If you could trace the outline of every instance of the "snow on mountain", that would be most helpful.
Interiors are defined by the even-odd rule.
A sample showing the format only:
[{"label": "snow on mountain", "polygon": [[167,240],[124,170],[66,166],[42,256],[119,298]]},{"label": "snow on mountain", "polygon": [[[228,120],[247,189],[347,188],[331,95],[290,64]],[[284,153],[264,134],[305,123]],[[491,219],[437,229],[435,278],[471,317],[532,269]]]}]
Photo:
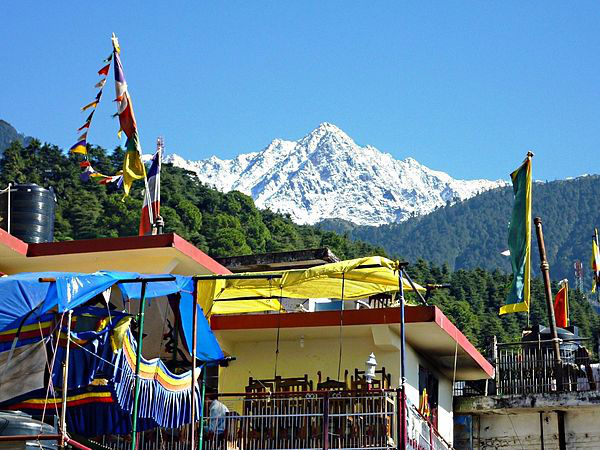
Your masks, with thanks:
[{"label": "snow on mountain", "polygon": [[405,220],[414,215],[422,215],[448,203],[466,199],[486,190],[505,185],[505,181],[473,180],[455,180],[446,173],[429,169],[412,158],[397,160],[371,146],[361,147],[339,128],[329,123],[324,123],[298,141],[275,139],[264,149],[258,152],[242,154],[231,160],[222,160],[214,156],[201,161],[188,161],[175,154],[166,156],[164,161],[196,173],[201,181],[223,192],[238,190],[251,196],[258,207],[289,214],[296,223],[313,224],[327,218],[340,218],[361,225],[377,225]]}]

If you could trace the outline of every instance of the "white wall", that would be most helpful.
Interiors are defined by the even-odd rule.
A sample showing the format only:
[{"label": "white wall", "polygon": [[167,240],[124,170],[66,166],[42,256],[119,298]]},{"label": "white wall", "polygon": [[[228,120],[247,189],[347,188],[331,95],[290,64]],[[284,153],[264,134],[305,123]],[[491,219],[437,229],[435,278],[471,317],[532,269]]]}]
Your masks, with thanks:
[{"label": "white wall", "polygon": [[[479,440],[475,439],[474,450],[494,450],[498,449],[507,450],[539,450],[541,446],[540,419],[539,412],[524,412],[509,414],[489,414],[479,416]],[[600,407],[588,407],[584,408],[566,410],[565,425],[566,442],[568,450],[590,449],[600,449]],[[553,411],[544,411],[542,415],[543,419],[543,429],[545,450],[554,450],[559,448],[557,412]]]}]

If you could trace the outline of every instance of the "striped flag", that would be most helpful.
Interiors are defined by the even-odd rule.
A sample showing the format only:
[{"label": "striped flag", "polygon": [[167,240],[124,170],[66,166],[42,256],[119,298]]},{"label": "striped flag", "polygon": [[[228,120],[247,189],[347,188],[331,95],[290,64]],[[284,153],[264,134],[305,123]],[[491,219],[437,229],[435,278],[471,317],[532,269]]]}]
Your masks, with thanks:
[{"label": "striped flag", "polygon": [[70,148],[70,152],[74,153],[87,154],[86,140],[85,139],[81,139]]},{"label": "striped flag", "polygon": [[[142,236],[152,234],[152,226],[159,214],[160,208],[160,180],[161,158],[161,150],[160,147],[153,157],[150,168],[147,174],[148,180],[147,187],[149,195],[144,195],[144,203],[141,213],[139,229],[139,236]],[[148,206],[149,200],[151,204],[151,214]],[[152,222],[150,219],[150,214],[152,217]]]},{"label": "striped flag", "polygon": [[531,216],[532,184],[531,161],[532,153],[529,153],[523,164],[510,175],[513,183],[514,203],[509,229],[508,243],[513,275],[513,279],[505,305],[500,308],[499,315],[503,314],[529,311],[530,299],[530,260],[531,238]]}]

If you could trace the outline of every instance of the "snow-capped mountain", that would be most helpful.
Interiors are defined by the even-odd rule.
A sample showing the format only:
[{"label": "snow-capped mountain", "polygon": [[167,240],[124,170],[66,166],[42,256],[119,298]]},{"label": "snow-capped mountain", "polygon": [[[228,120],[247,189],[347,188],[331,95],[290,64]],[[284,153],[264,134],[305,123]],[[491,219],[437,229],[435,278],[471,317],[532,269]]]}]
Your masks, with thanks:
[{"label": "snow-capped mountain", "polygon": [[410,157],[399,161],[371,146],[361,147],[339,128],[329,123],[324,123],[298,141],[275,139],[264,149],[258,152],[242,154],[231,160],[222,160],[214,156],[201,161],[188,161],[175,154],[166,157],[164,161],[195,172],[200,180],[224,192],[238,190],[251,196],[258,207],[289,214],[296,223],[313,224],[327,218],[340,218],[362,225],[377,225],[405,220],[414,215],[422,215],[450,202],[466,199],[484,191],[506,184],[502,181],[476,180],[455,180],[444,172],[431,170]]}]

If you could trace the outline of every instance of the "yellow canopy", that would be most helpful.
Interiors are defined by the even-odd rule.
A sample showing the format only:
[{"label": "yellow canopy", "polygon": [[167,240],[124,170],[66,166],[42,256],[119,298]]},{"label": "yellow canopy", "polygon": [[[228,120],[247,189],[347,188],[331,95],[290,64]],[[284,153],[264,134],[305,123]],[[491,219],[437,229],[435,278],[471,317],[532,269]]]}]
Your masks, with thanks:
[{"label": "yellow canopy", "polygon": [[[216,314],[228,314],[274,310],[280,310],[279,298],[326,298],[350,300],[364,299],[373,295],[399,291],[399,263],[376,255],[372,256],[322,265],[307,269],[240,274],[249,278],[237,279],[221,279],[199,280],[197,288],[199,303],[207,315]],[[403,285],[405,292],[414,290],[404,276]],[[280,276],[280,278],[266,279],[266,275]],[[425,291],[424,287],[414,284],[418,290]],[[251,278],[253,274],[262,278]]]}]

